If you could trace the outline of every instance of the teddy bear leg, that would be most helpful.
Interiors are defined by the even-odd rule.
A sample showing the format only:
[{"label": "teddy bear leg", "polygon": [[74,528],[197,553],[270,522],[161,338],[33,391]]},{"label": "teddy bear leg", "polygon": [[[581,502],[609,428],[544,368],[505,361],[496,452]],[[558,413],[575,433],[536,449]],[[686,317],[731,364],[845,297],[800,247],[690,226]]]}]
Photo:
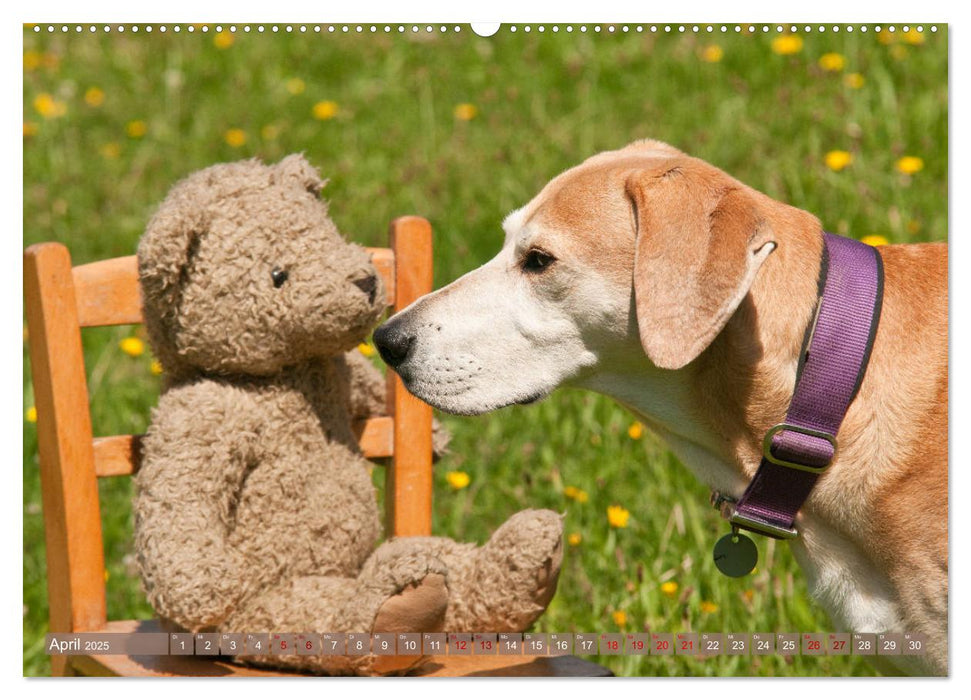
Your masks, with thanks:
[{"label": "teddy bear leg", "polygon": [[412,548],[419,548],[444,562],[448,569],[449,602],[444,628],[451,632],[497,632],[525,630],[542,614],[555,592],[563,554],[561,516],[549,510],[525,510],[513,516],[502,525],[482,547],[438,537],[415,537],[406,539]]},{"label": "teddy bear leg", "polygon": [[[224,627],[224,631],[359,632],[435,632],[443,630],[448,600],[448,590],[445,565],[438,559],[408,546],[408,539],[384,543],[369,558],[356,578],[317,576],[298,577],[286,585],[249,598],[246,604]],[[424,656],[372,656],[307,656],[237,657],[240,661],[254,665],[289,668],[333,675],[369,675],[402,673],[419,664]]]},{"label": "teddy bear leg", "polygon": [[514,515],[495,531],[487,544],[470,551],[463,545],[450,547],[439,555],[449,568],[450,602],[445,624],[447,630],[464,632],[483,631],[496,632],[525,630],[543,613],[555,593],[563,552],[561,515],[548,510],[525,510]]}]

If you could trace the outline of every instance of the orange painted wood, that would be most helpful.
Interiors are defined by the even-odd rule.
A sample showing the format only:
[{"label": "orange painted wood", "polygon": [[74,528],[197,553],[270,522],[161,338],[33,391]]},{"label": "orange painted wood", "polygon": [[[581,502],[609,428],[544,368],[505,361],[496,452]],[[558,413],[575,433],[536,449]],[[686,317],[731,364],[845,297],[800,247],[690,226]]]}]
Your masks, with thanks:
[{"label": "orange painted wood", "polygon": [[[55,242],[30,246],[24,253],[24,289],[34,393],[37,412],[37,430],[46,544],[50,629],[55,632],[95,630],[103,627],[106,620],[104,562],[98,491],[95,470],[87,387],[70,256],[66,247]],[[65,671],[57,662],[54,671]]]},{"label": "orange painted wood", "polygon": [[435,656],[407,675],[422,677],[610,677],[614,674],[607,669],[593,662],[573,656],[544,657],[540,656],[508,656],[498,655],[480,656],[471,655],[467,656]]},{"label": "orange painted wood", "polygon": [[72,272],[77,302],[80,327],[90,327],[140,323],[143,321],[136,255],[105,260],[75,267]]},{"label": "orange painted wood", "polygon": [[353,428],[361,450],[365,457],[369,459],[378,459],[391,457],[394,450],[394,419],[390,417],[378,417],[355,422]]},{"label": "orange painted wood", "polygon": [[367,252],[371,255],[371,261],[384,284],[386,299],[388,306],[394,306],[395,302],[396,283],[395,266],[395,254],[392,248],[366,248]]},{"label": "orange painted wood", "polygon": [[[85,675],[101,676],[171,677],[180,676],[217,677],[307,677],[302,673],[248,667],[234,663],[223,657],[181,656],[110,656],[95,655],[66,657],[77,671]],[[609,670],[592,662],[572,656],[549,657],[492,655],[488,656],[432,656],[406,675],[424,677],[484,676],[489,677],[601,677],[613,675]],[[124,633],[164,631],[157,621],[128,621],[108,622],[105,632]]]},{"label": "orange painted wood", "polygon": [[136,472],[141,461],[141,444],[143,435],[118,435],[114,436],[95,438],[93,442],[95,466],[97,477],[120,476],[130,476]]},{"label": "orange painted wood", "polygon": [[[394,419],[394,455],[387,482],[388,486],[386,503],[387,529],[396,536],[423,536],[431,534],[432,490],[432,408],[408,393],[398,375],[388,382],[390,408]],[[400,311],[432,289],[432,235],[430,223],[423,218],[411,216],[395,219],[390,226],[391,247],[395,252],[395,267],[397,294],[394,309]]]}]

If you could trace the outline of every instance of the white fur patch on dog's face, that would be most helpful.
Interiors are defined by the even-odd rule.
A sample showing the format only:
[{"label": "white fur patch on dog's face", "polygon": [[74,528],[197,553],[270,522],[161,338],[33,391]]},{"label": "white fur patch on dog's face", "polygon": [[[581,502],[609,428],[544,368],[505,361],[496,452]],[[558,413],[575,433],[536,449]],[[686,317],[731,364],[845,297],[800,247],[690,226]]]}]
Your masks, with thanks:
[{"label": "white fur patch on dog's face", "polygon": [[[531,403],[548,395],[560,385],[578,380],[597,366],[601,350],[615,345],[628,332],[631,305],[617,302],[630,297],[626,290],[610,290],[611,281],[588,262],[576,259],[563,237],[526,217],[527,207],[511,213],[504,222],[505,242],[499,254],[484,265],[411,305],[390,321],[402,324],[403,332],[415,337],[410,356],[397,370],[411,393],[445,412],[468,415],[478,414],[515,403]],[[604,332],[616,328],[616,335]]]}]

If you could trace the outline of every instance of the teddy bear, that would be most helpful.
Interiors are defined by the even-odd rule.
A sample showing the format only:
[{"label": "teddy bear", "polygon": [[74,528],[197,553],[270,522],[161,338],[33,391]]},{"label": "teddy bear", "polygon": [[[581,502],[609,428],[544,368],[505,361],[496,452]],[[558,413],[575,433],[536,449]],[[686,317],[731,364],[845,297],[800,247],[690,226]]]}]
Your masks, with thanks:
[{"label": "teddy bear", "polygon": [[[302,155],[294,154],[271,166],[256,159],[207,167],[176,183],[148,225],[136,251],[145,323],[152,349],[164,368],[164,386],[142,446],[142,463],[136,477],[134,542],[139,570],[148,600],[165,623],[196,633],[523,631],[544,611],[555,591],[562,558],[562,517],[548,510],[526,510],[513,515],[481,546],[438,537],[393,538],[378,545],[381,524],[375,489],[351,427],[352,421],[385,412],[382,372],[356,350],[385,310],[384,289],[365,249],[342,239],[319,194],[325,182]],[[422,656],[236,656],[243,663],[338,675],[402,674],[423,661]]]}]

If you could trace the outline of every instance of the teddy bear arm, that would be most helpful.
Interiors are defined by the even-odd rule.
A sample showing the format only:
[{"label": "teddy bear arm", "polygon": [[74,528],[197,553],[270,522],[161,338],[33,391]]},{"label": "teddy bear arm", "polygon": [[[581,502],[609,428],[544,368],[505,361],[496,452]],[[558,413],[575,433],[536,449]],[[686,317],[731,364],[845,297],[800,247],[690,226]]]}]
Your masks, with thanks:
[{"label": "teddy bear arm", "polygon": [[345,354],[343,359],[347,369],[348,385],[348,399],[350,412],[352,419],[359,420],[377,416],[383,416],[388,415],[386,397],[386,383],[384,374],[356,349]]},{"label": "teddy bear arm", "polygon": [[252,430],[226,430],[227,421],[237,425],[246,423],[246,406],[234,401],[221,410],[218,387],[207,392],[198,385],[188,392],[171,391],[161,400],[143,446],[142,466],[136,478],[138,489],[135,504],[135,536],[139,565],[147,595],[158,613],[193,631],[218,625],[247,593],[244,557],[230,543],[240,489],[250,466],[257,463]]}]

